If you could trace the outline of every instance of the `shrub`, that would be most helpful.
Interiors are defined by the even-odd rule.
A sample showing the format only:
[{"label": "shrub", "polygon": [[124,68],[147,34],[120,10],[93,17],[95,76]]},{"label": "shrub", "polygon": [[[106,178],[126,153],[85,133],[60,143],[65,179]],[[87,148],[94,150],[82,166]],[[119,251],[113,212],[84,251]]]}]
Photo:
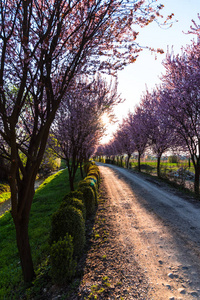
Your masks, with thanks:
[{"label": "shrub", "polygon": [[86,177],[85,179],[80,182],[79,183],[79,187],[81,188],[83,186],[88,186],[92,188],[94,193],[95,199],[95,205],[98,205],[97,194],[98,194],[97,187],[98,187],[96,183],[97,183],[95,178],[95,181],[94,179],[90,177]]},{"label": "shrub", "polygon": [[86,216],[88,217],[94,213],[95,211],[95,194],[91,186],[89,186],[85,181],[84,185],[82,182],[83,182],[82,180],[79,184],[78,190],[79,190],[83,193],[85,206],[86,208]]},{"label": "shrub", "polygon": [[85,163],[84,166],[84,170],[87,175],[90,165],[91,167],[91,161],[90,163],[89,161]]},{"label": "shrub", "polygon": [[87,177],[95,177],[97,181],[97,183],[98,185],[100,181],[100,177],[98,173],[94,171],[90,170],[92,171],[90,171],[87,173]]},{"label": "shrub", "polygon": [[90,171],[95,172],[99,174],[99,168],[95,165],[91,165],[88,170],[88,172],[92,172]]},{"label": "shrub", "polygon": [[98,183],[100,180],[100,173],[98,167],[97,169],[95,168],[90,168],[87,174],[87,176],[92,174],[96,174],[94,175],[97,177]]},{"label": "shrub", "polygon": [[50,243],[57,242],[60,238],[64,238],[65,234],[67,233],[73,237],[74,253],[75,256],[80,256],[83,250],[85,243],[85,221],[84,221],[82,212],[78,209],[70,205],[60,208],[60,209],[52,215],[52,219],[50,237]]},{"label": "shrub", "polygon": [[86,174],[87,174],[89,170],[93,167],[98,169],[98,168],[95,163],[94,161],[89,161],[85,163],[84,166],[84,170]]},{"label": "shrub", "polygon": [[84,201],[83,193],[81,191],[75,190],[77,191],[72,191],[68,193],[64,196],[63,200],[64,202],[66,198],[67,200],[70,196],[70,198],[74,198]]},{"label": "shrub", "polygon": [[87,175],[87,179],[88,179],[94,182],[97,188],[99,187],[99,182],[98,175],[95,173],[89,172]]},{"label": "shrub", "polygon": [[93,192],[94,190],[95,200],[95,205],[98,206],[98,183],[95,177],[93,176],[88,176],[84,179],[84,183],[85,181],[91,188],[92,186]]},{"label": "shrub", "polygon": [[[60,206],[61,209],[69,205],[70,205],[78,209],[82,212],[84,220],[86,219],[86,209],[84,204],[82,200],[75,198],[71,196],[70,197],[70,192],[68,196],[68,193],[64,198]],[[82,198],[83,198],[83,194],[80,192],[82,194]]]},{"label": "shrub", "polygon": [[70,281],[75,274],[76,270],[76,262],[73,258],[73,245],[72,238],[70,235],[66,234],[64,238],[59,240],[59,241],[53,243],[50,250],[51,275],[52,278],[55,284],[64,284]]}]

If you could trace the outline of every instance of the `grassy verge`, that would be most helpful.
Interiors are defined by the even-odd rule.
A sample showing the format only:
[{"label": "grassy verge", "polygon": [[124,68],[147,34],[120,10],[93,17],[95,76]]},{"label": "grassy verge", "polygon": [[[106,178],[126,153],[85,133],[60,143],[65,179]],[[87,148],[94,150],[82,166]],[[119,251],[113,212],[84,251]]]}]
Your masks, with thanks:
[{"label": "grassy verge", "polygon": [[8,184],[4,182],[0,182],[0,203],[2,203],[10,198],[10,188]]},{"label": "grassy verge", "polygon": [[[30,240],[35,270],[38,270],[41,266],[45,264],[46,257],[49,255],[48,250],[49,249],[48,242],[50,227],[51,216],[55,210],[57,210],[64,195],[70,191],[67,169],[65,169],[47,178],[40,187],[36,190],[30,216],[29,231]],[[23,291],[24,287],[16,243],[15,232],[13,221],[10,212],[6,212],[0,219],[0,295],[0,299],[20,299],[20,290]],[[77,172],[76,181],[76,185],[81,179],[80,172]]]},{"label": "grassy verge", "polygon": [[0,203],[2,203],[9,199],[11,195],[10,192],[4,192],[0,194]]}]

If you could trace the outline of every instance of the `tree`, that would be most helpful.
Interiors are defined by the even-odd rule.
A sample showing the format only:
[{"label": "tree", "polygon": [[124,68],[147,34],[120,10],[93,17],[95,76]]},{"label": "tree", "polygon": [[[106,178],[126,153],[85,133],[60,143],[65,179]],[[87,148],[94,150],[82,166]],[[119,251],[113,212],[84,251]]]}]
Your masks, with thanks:
[{"label": "tree", "polygon": [[194,184],[195,192],[198,196],[199,192],[200,157],[200,121],[199,117],[200,113],[200,59],[200,44],[193,42],[192,45],[186,47],[185,52],[176,56],[168,54],[164,62],[164,65],[166,69],[166,74],[163,75],[162,79],[163,83],[161,95],[162,107],[166,116],[171,119],[171,125],[176,134],[179,145],[182,149],[182,150],[189,151],[195,170],[195,180]]},{"label": "tree", "polygon": [[160,163],[161,157],[163,153],[171,148],[175,143],[176,139],[174,135],[174,131],[170,125],[170,119],[163,112],[162,106],[160,102],[160,93],[159,88],[152,90],[151,94],[148,89],[141,99],[140,105],[145,113],[146,125],[148,128],[148,144],[151,148],[153,152],[157,157],[157,176],[160,177]]},{"label": "tree", "polygon": [[117,149],[121,155],[122,156],[125,154],[127,154],[126,167],[129,168],[129,161],[131,156],[134,151],[134,144],[132,140],[131,141],[131,137],[129,129],[128,119],[126,118],[127,119],[123,119],[122,123],[116,134],[114,136],[117,145]]},{"label": "tree", "polygon": [[[0,119],[1,155],[9,161],[9,180],[11,191],[12,215],[16,230],[16,237],[24,279],[27,283],[34,278],[34,272],[29,241],[28,230],[29,216],[34,193],[34,183],[45,149],[50,127],[60,103],[72,78],[78,73],[93,73],[97,70],[107,71],[111,73],[136,59],[139,50],[135,41],[137,34],[133,28],[133,24],[145,25],[154,20],[159,13],[161,6],[157,6],[154,0],[151,5],[145,1],[91,0],[74,0],[70,1],[62,0],[7,0],[0,0]],[[27,158],[25,167],[20,158],[19,152],[24,153]]]},{"label": "tree", "polygon": [[60,157],[66,160],[71,190],[74,190],[74,183],[75,175],[79,165],[81,165],[84,160],[88,159],[97,143],[102,136],[103,132],[103,128],[101,122],[101,117],[106,111],[111,110],[114,105],[118,104],[121,100],[117,94],[117,87],[116,83],[108,85],[99,75],[97,78],[90,83],[83,81],[74,83],[66,93],[63,102],[58,111],[55,120],[52,125],[52,136],[55,142],[53,149]]},{"label": "tree", "polygon": [[105,150],[105,145],[98,145],[95,152],[95,157],[98,157],[99,162],[102,162],[103,161],[103,157]]},{"label": "tree", "polygon": [[145,112],[142,107],[143,106],[139,105],[135,109],[134,113],[129,113],[128,118],[129,129],[130,135],[134,149],[138,152],[138,170],[140,173],[141,169],[141,166],[140,161],[141,157],[146,149],[149,136],[149,132],[148,121],[146,117]]}]

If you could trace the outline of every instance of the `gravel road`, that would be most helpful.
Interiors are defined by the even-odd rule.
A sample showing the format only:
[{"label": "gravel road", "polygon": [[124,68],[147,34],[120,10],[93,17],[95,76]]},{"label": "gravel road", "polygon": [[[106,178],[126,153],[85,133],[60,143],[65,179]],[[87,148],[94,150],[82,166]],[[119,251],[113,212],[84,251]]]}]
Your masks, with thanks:
[{"label": "gravel road", "polygon": [[200,299],[200,204],[186,195],[182,195],[165,184],[156,181],[148,177],[115,166],[97,163],[105,183],[106,191],[110,206],[115,217],[113,227],[114,225],[118,233],[117,239],[128,251],[129,255],[133,256],[147,278],[149,286],[148,299],[154,300],[179,299]]}]

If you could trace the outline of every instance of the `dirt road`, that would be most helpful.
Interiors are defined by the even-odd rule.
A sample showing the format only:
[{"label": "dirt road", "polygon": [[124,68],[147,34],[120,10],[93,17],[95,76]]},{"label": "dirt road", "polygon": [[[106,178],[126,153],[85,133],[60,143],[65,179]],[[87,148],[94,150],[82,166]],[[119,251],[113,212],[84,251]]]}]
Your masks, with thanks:
[{"label": "dirt road", "polygon": [[148,299],[154,300],[179,299],[200,299],[200,205],[195,201],[184,196],[182,197],[172,189],[162,183],[150,182],[151,179],[118,167],[110,165],[98,164],[106,186],[107,197],[115,217],[114,225],[118,233],[117,238],[134,258],[143,271],[149,283],[149,292]]}]

